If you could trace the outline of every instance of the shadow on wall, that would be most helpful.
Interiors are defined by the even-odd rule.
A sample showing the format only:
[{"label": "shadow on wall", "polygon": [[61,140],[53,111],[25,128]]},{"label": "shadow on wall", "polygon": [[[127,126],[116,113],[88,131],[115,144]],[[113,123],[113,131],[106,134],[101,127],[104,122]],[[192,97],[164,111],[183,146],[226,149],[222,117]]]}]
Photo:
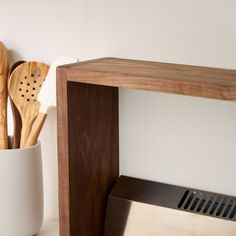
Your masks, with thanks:
[{"label": "shadow on wall", "polygon": [[14,64],[16,62],[20,60],[24,60],[22,59],[23,57],[19,54],[20,53],[16,51],[11,49],[8,49],[9,56],[10,66]]}]

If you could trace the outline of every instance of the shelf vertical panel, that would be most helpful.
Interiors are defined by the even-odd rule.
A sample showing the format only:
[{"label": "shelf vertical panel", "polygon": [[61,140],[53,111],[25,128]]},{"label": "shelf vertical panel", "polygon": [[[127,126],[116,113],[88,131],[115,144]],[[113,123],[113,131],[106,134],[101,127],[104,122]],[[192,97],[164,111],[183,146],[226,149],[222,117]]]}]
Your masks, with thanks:
[{"label": "shelf vertical panel", "polygon": [[69,204],[67,205],[69,213],[69,235],[64,236],[75,236],[79,235],[90,236],[102,236],[106,210],[107,197],[112,187],[119,176],[118,125],[118,88],[105,86],[92,85],[80,83],[68,82],[67,87],[68,121],[68,161],[69,193]]}]

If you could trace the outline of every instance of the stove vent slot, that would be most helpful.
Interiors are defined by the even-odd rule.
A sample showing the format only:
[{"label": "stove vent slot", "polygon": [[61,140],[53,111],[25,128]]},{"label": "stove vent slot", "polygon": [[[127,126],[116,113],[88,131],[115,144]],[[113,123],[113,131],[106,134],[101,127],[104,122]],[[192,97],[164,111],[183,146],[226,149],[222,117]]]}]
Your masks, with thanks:
[{"label": "stove vent slot", "polygon": [[218,194],[214,194],[201,191],[190,190],[186,190],[183,195],[177,206],[178,208],[186,211],[193,212],[210,216],[213,216],[226,219],[230,219],[231,220],[235,218],[236,212],[236,199],[231,197],[226,197]]}]

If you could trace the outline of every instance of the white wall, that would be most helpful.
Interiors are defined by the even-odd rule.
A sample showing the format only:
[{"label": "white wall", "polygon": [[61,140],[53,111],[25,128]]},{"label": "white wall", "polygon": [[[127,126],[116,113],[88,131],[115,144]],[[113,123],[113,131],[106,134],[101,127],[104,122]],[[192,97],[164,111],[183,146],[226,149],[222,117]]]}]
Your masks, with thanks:
[{"label": "white wall", "polygon": [[[0,40],[4,41],[10,50],[12,61],[19,59],[30,60],[39,60],[49,63],[56,57],[62,55],[73,56],[83,60],[107,56],[211,66],[236,69],[236,1],[232,0],[147,0],[41,0],[1,1],[0,14]],[[236,103],[222,101],[132,90],[120,90],[120,139],[121,173],[149,179],[236,195],[236,190],[234,182],[236,175],[235,167],[236,163]],[[42,140],[44,157],[46,209],[45,216],[50,217],[57,217],[56,200],[56,176],[55,113],[52,112],[47,123],[42,136]],[[49,130],[53,130],[53,134]]]}]

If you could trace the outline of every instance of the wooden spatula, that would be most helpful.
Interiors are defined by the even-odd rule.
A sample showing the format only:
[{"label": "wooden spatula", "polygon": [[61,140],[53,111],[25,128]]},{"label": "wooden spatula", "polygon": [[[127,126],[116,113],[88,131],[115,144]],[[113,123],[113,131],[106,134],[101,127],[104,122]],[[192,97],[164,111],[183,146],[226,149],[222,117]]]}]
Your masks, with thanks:
[{"label": "wooden spatula", "polygon": [[21,116],[22,124],[21,137],[20,146],[21,148],[25,147],[27,141],[32,128],[33,123],[39,112],[40,104],[37,100],[37,97],[43,83],[48,72],[49,66],[43,63],[37,62],[27,62],[18,66],[12,73],[10,77],[8,85],[9,93]]},{"label": "wooden spatula", "polygon": [[[47,116],[48,110],[51,106],[56,106],[56,68],[61,65],[73,63],[77,62],[77,59],[70,57],[60,56],[54,60],[50,68],[44,84],[38,96],[38,99],[41,103],[40,112],[35,122],[26,145],[27,147],[30,146],[34,145],[37,141],[38,137],[40,133],[44,123]],[[47,97],[47,99],[45,102],[45,97]]]},{"label": "wooden spatula", "polygon": [[7,50],[5,46],[1,41],[0,44],[0,149],[7,149],[8,147],[8,141],[7,122],[7,81],[9,64],[8,63],[8,54]]},{"label": "wooden spatula", "polygon": [[[14,126],[13,135],[12,148],[14,148],[15,149],[20,147],[20,141],[22,125],[21,117],[19,112],[17,108],[11,98],[10,96],[10,102],[13,116],[13,120]],[[9,73],[9,78],[11,74],[19,65],[20,65],[26,62],[24,61],[16,61],[12,66]]]}]

